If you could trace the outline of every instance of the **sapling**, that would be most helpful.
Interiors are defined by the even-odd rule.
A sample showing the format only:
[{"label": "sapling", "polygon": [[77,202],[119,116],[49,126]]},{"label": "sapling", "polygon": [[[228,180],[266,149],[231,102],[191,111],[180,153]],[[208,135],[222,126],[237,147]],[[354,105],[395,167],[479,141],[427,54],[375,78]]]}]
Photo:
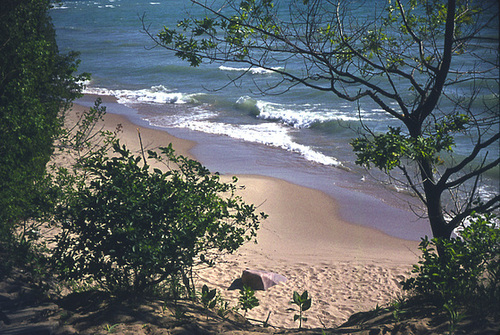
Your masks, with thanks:
[{"label": "sapling", "polygon": [[255,307],[259,306],[259,302],[257,298],[255,297],[255,293],[253,289],[252,288],[245,285],[241,291],[240,292],[240,296],[239,301],[241,309],[244,311],[244,316],[246,316],[247,311],[252,309]]},{"label": "sapling", "polygon": [[216,289],[209,290],[208,286],[203,284],[201,296],[201,301],[205,309],[213,309],[215,306],[217,301],[216,300]]},{"label": "sapling", "polygon": [[107,333],[113,333],[115,330],[118,325],[119,327],[119,324],[115,324],[111,325],[106,323],[104,327]]},{"label": "sapling", "polygon": [[452,301],[448,301],[450,302],[444,304],[443,307],[448,313],[449,317],[449,333],[450,335],[455,333],[458,324],[465,316],[465,314],[460,313]]},{"label": "sapling", "polygon": [[300,320],[299,321],[299,329],[301,329],[302,323],[302,321],[306,322],[308,318],[303,316],[303,312],[307,311],[311,306],[312,300],[312,299],[308,297],[308,293],[307,290],[302,293],[302,295],[299,295],[299,293],[295,291],[293,293],[293,299],[290,303],[297,305],[299,308],[299,314],[295,314],[294,317],[294,321]]}]

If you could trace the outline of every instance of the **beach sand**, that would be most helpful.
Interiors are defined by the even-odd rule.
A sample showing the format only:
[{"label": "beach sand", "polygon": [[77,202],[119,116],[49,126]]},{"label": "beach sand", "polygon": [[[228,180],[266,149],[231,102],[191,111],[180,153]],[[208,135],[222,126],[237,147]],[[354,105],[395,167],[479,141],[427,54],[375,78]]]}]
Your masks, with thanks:
[{"label": "beach sand", "polygon": [[[293,322],[293,305],[289,304],[294,291],[302,292],[307,289],[312,300],[312,307],[305,314],[308,318],[305,327],[335,327],[346,321],[353,313],[370,310],[389,303],[402,294],[399,283],[409,272],[412,265],[418,261],[418,242],[404,240],[392,237],[373,229],[352,224],[340,219],[338,204],[330,197],[320,191],[299,186],[278,179],[249,175],[237,176],[240,184],[246,187],[239,193],[247,203],[258,205],[258,212],[262,211],[269,215],[268,219],[262,222],[257,238],[258,243],[247,243],[234,254],[226,256],[223,262],[214,267],[197,271],[196,283],[218,289],[232,307],[238,304],[239,290],[228,290],[233,281],[239,278],[244,269],[256,269],[274,272],[285,276],[289,280],[265,291],[255,291],[261,305],[247,312],[247,317],[264,321],[270,313],[269,324],[281,327],[298,327],[298,322]],[[136,126],[124,116],[107,113],[102,124],[105,129],[112,130],[121,125],[120,141],[135,153],[140,153],[138,131],[140,132],[144,148],[149,151],[172,143],[176,153],[191,157],[190,151],[197,143],[176,138],[164,131]],[[80,112],[85,108],[76,104],[71,113]],[[354,202],[350,211],[363,211]],[[378,213],[369,213],[375,217]],[[228,180],[230,176],[222,176]]]}]

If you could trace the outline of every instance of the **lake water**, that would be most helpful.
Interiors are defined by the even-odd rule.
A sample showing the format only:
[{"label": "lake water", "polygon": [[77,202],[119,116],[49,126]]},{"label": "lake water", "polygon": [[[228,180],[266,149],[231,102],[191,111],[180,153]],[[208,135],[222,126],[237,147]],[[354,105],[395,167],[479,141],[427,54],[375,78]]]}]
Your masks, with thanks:
[{"label": "lake water", "polygon": [[[375,171],[368,172],[354,164],[355,157],[349,142],[357,134],[353,131],[360,128],[358,111],[363,115],[363,122],[375,130],[384,131],[388,125],[397,126],[379,107],[365,100],[360,106],[341,100],[332,94],[299,87],[280,95],[262,95],[254,83],[262,86],[276,82],[280,78],[272,72],[255,68],[237,85],[227,85],[230,78],[234,78],[249,69],[241,66],[228,64],[205,64],[194,69],[163,48],[151,48],[155,45],[143,31],[140,19],[144,14],[152,32],[158,32],[163,25],[174,27],[177,21],[187,16],[186,10],[197,11],[185,0],[163,0],[149,1],[127,0],[66,0],[51,11],[61,52],[72,50],[81,52],[81,65],[79,70],[92,73],[92,79],[85,92],[117,97],[118,102],[107,106],[109,111],[128,115],[134,121],[149,126],[160,127],[177,136],[195,140],[200,144],[193,150],[196,157],[212,171],[236,174],[258,174],[277,177],[326,192],[339,201],[345,218],[355,223],[371,226],[398,237],[417,240],[430,231],[425,220],[420,220],[408,209],[407,201],[415,201],[404,193],[385,188],[382,174]],[[490,174],[481,189],[486,196],[499,192],[497,170]],[[458,156],[471,148],[470,140],[462,138],[457,147]],[[367,15],[373,11],[373,6],[359,7],[359,15]],[[300,70],[300,64],[287,64],[288,70]],[[91,105],[89,98],[79,101],[84,104]],[[357,212],[352,208],[364,208]],[[400,224],[409,221],[413,224]]]}]

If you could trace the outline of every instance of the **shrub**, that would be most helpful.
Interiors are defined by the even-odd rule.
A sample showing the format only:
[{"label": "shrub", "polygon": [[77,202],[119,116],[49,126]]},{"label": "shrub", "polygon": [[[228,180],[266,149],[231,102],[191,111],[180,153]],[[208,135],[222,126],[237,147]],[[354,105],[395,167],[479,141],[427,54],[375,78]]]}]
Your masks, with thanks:
[{"label": "shrub", "polygon": [[57,238],[57,246],[53,255],[54,263],[61,273],[63,279],[92,279],[111,292],[146,292],[167,279],[181,275],[189,292],[194,293],[191,274],[193,266],[201,262],[213,264],[221,253],[234,251],[245,242],[255,238],[260,219],[266,218],[264,213],[255,214],[256,207],[244,203],[240,197],[235,195],[237,178],[230,183],[222,183],[218,175],[213,175],[198,162],[175,154],[171,146],[161,149],[161,153],[149,152],[151,158],[164,162],[169,168],[164,172],[158,169],[151,170],[149,165],[116,141],[113,146],[115,156],[110,157],[102,153],[85,157],[80,161],[82,172],[76,176],[62,169],[59,175],[59,186],[62,191],[61,201],[56,210],[55,220],[61,223],[62,232]]},{"label": "shrub", "polygon": [[[469,225],[463,227],[458,237],[450,240],[440,239],[423,239],[419,248],[423,254],[419,265],[414,265],[413,273],[417,275],[403,282],[403,289],[412,291],[418,296],[441,308],[445,306],[461,306],[469,310],[498,313],[498,307],[500,305],[500,229],[495,224],[495,215],[486,215],[484,216],[473,216]],[[435,251],[439,249],[439,254]]]},{"label": "shrub", "polygon": [[[60,134],[64,111],[69,108],[71,101],[80,96],[81,86],[78,82],[88,78],[87,74],[75,75],[79,61],[75,53],[63,54],[59,53],[56,41],[55,31],[49,15],[51,4],[51,0],[2,0],[0,14],[0,208],[0,242],[6,242],[10,249],[17,241],[16,231],[26,225],[28,220],[39,218],[47,210],[45,176],[47,163],[52,155],[54,138]],[[22,243],[31,241],[25,239]]]}]

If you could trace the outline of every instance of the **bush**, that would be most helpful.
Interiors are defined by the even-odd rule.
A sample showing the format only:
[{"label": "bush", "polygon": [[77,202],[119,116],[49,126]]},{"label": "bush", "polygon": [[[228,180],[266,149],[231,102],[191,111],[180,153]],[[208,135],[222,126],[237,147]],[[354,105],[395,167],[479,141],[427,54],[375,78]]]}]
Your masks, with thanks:
[{"label": "bush", "polygon": [[78,63],[75,52],[64,55],[59,53],[54,30],[49,14],[51,0],[3,0],[1,4],[0,17],[0,205],[0,240],[11,243],[16,240],[14,235],[19,223],[42,215],[47,208],[44,180],[46,165],[52,155],[54,138],[60,134],[64,113],[69,107],[72,100],[80,96],[81,86],[78,81],[88,79],[87,75],[74,76]]},{"label": "bush", "polygon": [[[419,248],[423,254],[419,265],[414,265],[413,273],[417,275],[403,282],[403,289],[412,291],[418,296],[441,308],[445,306],[461,306],[469,310],[476,311],[498,313],[500,304],[500,229],[495,224],[495,216],[491,215],[484,216],[472,216],[470,225],[463,227],[458,237],[450,240],[440,239],[423,239]],[[435,251],[439,249],[439,254]]]},{"label": "bush", "polygon": [[82,171],[78,177],[62,169],[59,175],[59,185],[63,194],[54,219],[62,224],[62,232],[57,238],[57,245],[53,258],[64,279],[79,280],[89,278],[96,281],[104,288],[113,292],[146,292],[167,279],[182,276],[184,284],[191,294],[194,290],[191,273],[193,266],[199,263],[213,264],[220,253],[233,252],[245,242],[255,238],[260,219],[265,218],[265,214],[255,215],[255,207],[244,203],[240,197],[235,196],[236,178],[230,183],[222,183],[217,175],[213,175],[199,163],[181,156],[176,156],[171,146],[161,149],[161,154],[149,151],[150,158],[165,162],[169,168],[164,172],[158,169],[151,170],[149,165],[117,142],[113,146],[115,157],[100,154],[87,157],[81,161]]}]

